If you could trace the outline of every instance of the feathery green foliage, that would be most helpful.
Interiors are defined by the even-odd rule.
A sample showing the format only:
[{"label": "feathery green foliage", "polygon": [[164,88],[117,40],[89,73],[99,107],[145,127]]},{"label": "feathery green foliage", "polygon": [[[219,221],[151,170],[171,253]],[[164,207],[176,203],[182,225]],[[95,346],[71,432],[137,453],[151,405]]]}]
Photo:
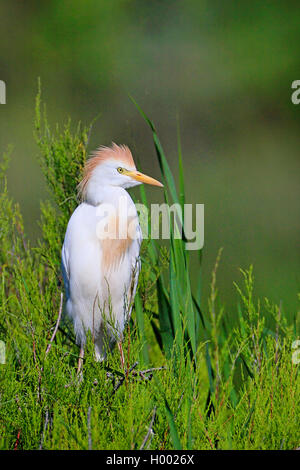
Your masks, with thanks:
[{"label": "feathery green foliage", "polygon": [[[5,449],[181,449],[291,449],[299,446],[300,436],[298,421],[300,408],[299,365],[292,363],[292,342],[297,339],[297,321],[288,324],[283,307],[255,299],[253,292],[254,279],[252,267],[242,272],[242,283],[236,284],[239,321],[234,323],[217,295],[217,269],[221,256],[220,251],[213,269],[208,311],[202,311],[198,294],[192,292],[189,271],[189,261],[184,240],[175,239],[176,222],[170,224],[171,235],[169,250],[152,240],[144,240],[142,248],[142,269],[132,318],[125,331],[123,346],[124,362],[117,347],[109,354],[106,363],[94,362],[92,338],[88,341],[81,383],[75,373],[79,350],[75,343],[72,327],[64,315],[55,334],[55,328],[63,307],[61,294],[63,290],[60,269],[60,251],[68,219],[77,204],[76,188],[87,153],[89,128],[78,126],[72,131],[71,123],[52,132],[41,109],[39,92],[36,105],[35,133],[40,150],[40,161],[50,192],[51,200],[43,204],[41,210],[42,235],[36,246],[31,246],[25,234],[19,207],[10,199],[5,176],[8,159],[6,155],[0,168],[1,199],[0,210],[1,231],[0,338],[6,344],[6,364],[0,364],[0,448]],[[165,186],[165,202],[184,204],[183,166],[180,144],[179,149],[180,195],[153,123],[140,111],[150,127]],[[141,187],[140,202],[147,203],[145,188]]]}]

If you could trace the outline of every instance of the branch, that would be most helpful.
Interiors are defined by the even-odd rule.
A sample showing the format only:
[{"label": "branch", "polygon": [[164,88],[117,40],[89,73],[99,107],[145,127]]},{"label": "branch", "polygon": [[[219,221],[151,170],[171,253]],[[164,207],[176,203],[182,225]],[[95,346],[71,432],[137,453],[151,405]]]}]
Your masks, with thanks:
[{"label": "branch", "polygon": [[149,438],[153,432],[152,428],[153,426],[156,414],[157,407],[155,406],[153,410],[152,418],[146,435],[144,439],[140,448],[140,450],[143,450]]},{"label": "branch", "polygon": [[[124,375],[119,381],[115,387],[114,388],[114,393],[116,392],[123,383],[126,377],[126,375]],[[136,361],[130,369],[129,368],[128,374],[133,371],[134,368],[138,365],[138,361]]]},{"label": "branch", "polygon": [[61,293],[61,297],[60,302],[59,312],[55,328],[49,344],[48,345],[46,350],[45,357],[47,356],[50,351],[52,344],[53,341],[56,335],[60,321],[62,313],[63,301],[63,293]]},{"label": "branch", "polygon": [[48,424],[48,410],[46,410],[45,415],[45,420],[44,424],[43,431],[40,443],[39,449],[42,450],[43,448],[44,439]]}]

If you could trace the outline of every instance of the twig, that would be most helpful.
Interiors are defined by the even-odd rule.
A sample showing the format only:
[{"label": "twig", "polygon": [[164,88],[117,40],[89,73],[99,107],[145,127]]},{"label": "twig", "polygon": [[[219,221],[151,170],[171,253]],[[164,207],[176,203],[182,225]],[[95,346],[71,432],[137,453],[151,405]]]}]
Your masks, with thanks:
[{"label": "twig", "polygon": [[[278,310],[278,314],[276,324],[276,346],[275,359],[275,363],[276,365],[278,361],[278,357],[279,341],[279,330],[281,314],[281,300],[280,303]],[[278,365],[277,367],[277,372],[278,370]]]},{"label": "twig", "polygon": [[[114,388],[114,393],[116,392],[123,383],[126,377],[126,375],[125,375],[122,377],[121,378],[117,384]],[[138,365],[138,361],[136,361],[131,368],[130,368],[128,373],[131,373],[136,366]]]},{"label": "twig", "polygon": [[118,343],[118,347],[120,354],[120,360],[121,366],[123,369],[124,371],[125,367],[125,363],[123,350],[122,346],[122,342],[120,340]]},{"label": "twig", "polygon": [[92,450],[92,445],[91,428],[91,407],[88,408],[87,418],[88,436],[88,449],[91,450]]},{"label": "twig", "polygon": [[179,410],[181,406],[185,391],[183,391],[180,397],[179,402],[176,413],[175,413],[174,417],[174,421],[176,421],[177,415]]},{"label": "twig", "polygon": [[64,204],[70,200],[72,199],[76,201],[77,203],[77,200],[75,196],[71,196],[67,198],[63,201],[59,203],[59,207],[60,206]]},{"label": "twig", "polygon": [[14,445],[14,450],[17,450],[18,448],[19,442],[21,431],[19,428],[17,435],[17,438]]},{"label": "twig", "polygon": [[[153,372],[154,371],[164,370],[167,368],[164,366],[160,366],[162,367],[151,368],[141,371],[139,371],[139,374],[144,374],[142,375]],[[136,371],[134,371],[134,374],[136,374]]]},{"label": "twig", "polygon": [[[118,372],[119,377],[121,375],[120,379],[119,380],[115,386],[115,381],[116,379],[114,373],[113,373],[109,371],[106,373],[107,378],[111,379],[112,381],[114,390],[113,393],[115,393],[120,387],[124,382],[124,381],[128,379],[129,374],[132,373],[133,378],[138,378],[139,376],[142,380],[146,381],[150,381],[153,377],[153,373],[151,372],[167,369],[164,366],[146,369],[142,371],[138,371],[134,370],[138,364],[137,360],[130,368],[128,368],[124,371],[124,375],[119,374]],[[146,374],[151,374],[147,376]]]},{"label": "twig", "polygon": [[40,390],[41,392],[41,379],[42,381],[41,370],[42,370],[39,366],[37,360],[36,352],[36,348],[34,334],[34,330],[32,324],[32,320],[30,323],[32,331],[32,338],[33,342],[32,347],[33,351],[33,355],[35,366],[38,372],[38,379],[37,398],[39,402],[41,398]]},{"label": "twig", "polygon": [[56,335],[60,321],[62,313],[63,301],[63,293],[61,293],[61,297],[60,302],[59,312],[55,328],[51,338],[50,342],[47,347],[45,355],[45,357],[47,356],[51,348],[52,344],[53,341]]},{"label": "twig", "polygon": [[205,426],[203,417],[202,416],[200,412],[199,414],[200,418],[203,423],[204,429],[205,434],[207,438],[212,449],[213,451],[215,448],[210,437],[208,432]]},{"label": "twig", "polygon": [[153,410],[152,418],[146,435],[144,439],[140,448],[140,450],[143,450],[149,438],[153,433],[152,427],[153,427],[154,422],[156,414],[157,407],[155,406]]},{"label": "twig", "polygon": [[[133,371],[132,375],[136,377],[137,376],[141,377],[142,379],[143,380],[148,381],[152,380],[153,376],[153,374],[152,372],[166,369],[166,367],[162,366],[161,367],[153,368],[146,369],[142,371]],[[145,375],[147,374],[151,374],[149,376]]]},{"label": "twig", "polygon": [[45,419],[43,431],[40,444],[39,449],[41,450],[43,449],[43,445],[45,434],[48,424],[48,410],[46,410],[45,415]]},{"label": "twig", "polygon": [[130,355],[130,326],[129,321],[127,326],[128,332],[128,339],[127,356],[127,362],[126,379],[126,388],[128,385],[128,377],[129,373]]}]

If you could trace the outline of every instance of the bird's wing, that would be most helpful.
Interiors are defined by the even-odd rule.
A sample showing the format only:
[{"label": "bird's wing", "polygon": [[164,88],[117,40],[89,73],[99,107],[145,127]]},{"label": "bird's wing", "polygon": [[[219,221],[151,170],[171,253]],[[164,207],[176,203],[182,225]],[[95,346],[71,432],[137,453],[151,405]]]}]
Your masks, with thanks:
[{"label": "bird's wing", "polygon": [[68,252],[64,242],[62,249],[61,263],[61,267],[64,283],[65,286],[66,300],[69,298],[69,281],[70,277],[69,266],[69,259]]},{"label": "bird's wing", "polygon": [[128,315],[128,319],[130,318],[132,309],[133,308],[134,300],[137,288],[139,275],[141,267],[141,262],[139,252],[140,254],[140,248],[142,241],[142,234],[140,226],[138,226],[138,236],[134,243],[136,243],[136,252],[132,259],[132,263],[131,267],[132,271],[132,275],[131,282],[129,287],[128,296],[128,304],[129,308]]}]

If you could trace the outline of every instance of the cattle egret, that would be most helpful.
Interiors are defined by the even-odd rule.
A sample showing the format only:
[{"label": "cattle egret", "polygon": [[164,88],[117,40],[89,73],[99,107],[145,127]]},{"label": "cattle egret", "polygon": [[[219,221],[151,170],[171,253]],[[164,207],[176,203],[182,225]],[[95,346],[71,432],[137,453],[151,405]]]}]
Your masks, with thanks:
[{"label": "cattle egret", "polygon": [[111,147],[100,147],[86,162],[83,173],[83,178],[78,187],[82,202],[76,209],[69,220],[62,249],[62,269],[66,293],[66,310],[73,322],[77,344],[81,345],[77,371],[81,370],[87,331],[91,332],[95,347],[95,357],[99,362],[105,359],[107,350],[117,341],[121,341],[123,331],[127,320],[129,319],[136,290],[140,266],[139,254],[142,237],[136,208],[126,189],[144,183],[159,186],[163,186],[160,182],[137,171],[129,148],[124,145],[117,145],[113,143]]}]

